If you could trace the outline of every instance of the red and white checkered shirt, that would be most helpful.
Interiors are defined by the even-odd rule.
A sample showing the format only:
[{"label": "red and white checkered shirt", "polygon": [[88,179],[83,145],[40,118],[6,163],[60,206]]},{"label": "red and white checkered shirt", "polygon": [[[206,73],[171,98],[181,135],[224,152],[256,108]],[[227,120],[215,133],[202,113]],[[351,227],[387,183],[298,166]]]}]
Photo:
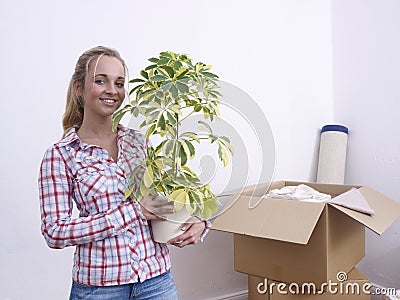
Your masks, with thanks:
[{"label": "red and white checkered shirt", "polygon": [[[73,270],[73,280],[83,284],[101,286],[125,284],[149,279],[167,271],[171,264],[167,246],[153,241],[149,225],[141,212],[140,207],[136,202],[127,202],[124,197],[129,171],[145,157],[146,138],[136,131],[118,126],[118,142],[119,154],[118,161],[114,162],[107,151],[97,146],[85,144],[79,139],[75,129],[71,129],[64,138],[47,149],[40,168],[39,181],[39,195],[41,203],[42,233],[50,248],[63,248],[69,246],[76,246]],[[78,207],[80,217],[72,218],[73,202]]]}]

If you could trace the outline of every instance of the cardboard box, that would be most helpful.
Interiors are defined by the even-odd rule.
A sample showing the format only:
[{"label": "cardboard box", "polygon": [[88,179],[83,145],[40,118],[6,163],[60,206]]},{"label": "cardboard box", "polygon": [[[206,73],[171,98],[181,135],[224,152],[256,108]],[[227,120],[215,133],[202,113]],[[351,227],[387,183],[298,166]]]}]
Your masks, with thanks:
[{"label": "cardboard box", "polygon": [[271,189],[281,188],[285,186],[294,186],[304,183],[320,192],[329,194],[334,197],[349,190],[354,186],[346,185],[324,184],[284,181],[247,187],[240,195],[230,195],[232,203],[228,209],[217,217],[213,225],[213,229],[234,233],[234,265],[236,271],[256,276],[283,282],[299,283],[312,282],[318,285],[336,278],[337,272],[349,272],[365,256],[365,226],[379,234],[383,233],[400,215],[400,204],[367,187],[361,186],[356,187],[363,195],[375,212],[373,217],[338,205],[290,200],[265,198],[253,209],[249,209],[249,202],[256,202]]},{"label": "cardboard box", "polygon": [[249,275],[248,282],[248,299],[253,300],[327,300],[331,299],[336,300],[346,299],[353,300],[370,300],[370,289],[371,285],[369,279],[357,269],[354,268],[350,273],[345,275],[348,280],[340,281],[336,280],[331,282],[331,286],[316,286],[308,284],[302,286],[300,285],[291,285],[258,277]]}]

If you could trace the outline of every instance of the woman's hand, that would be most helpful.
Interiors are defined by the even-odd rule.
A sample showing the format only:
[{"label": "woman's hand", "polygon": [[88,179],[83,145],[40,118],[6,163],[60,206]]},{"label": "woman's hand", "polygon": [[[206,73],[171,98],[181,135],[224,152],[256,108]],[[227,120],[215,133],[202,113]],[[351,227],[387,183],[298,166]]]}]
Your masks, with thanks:
[{"label": "woman's hand", "polygon": [[196,217],[191,217],[187,222],[182,225],[181,229],[183,232],[182,234],[168,241],[168,243],[177,247],[182,248],[188,245],[195,244],[198,242],[202,234],[205,229],[205,222],[200,220]]},{"label": "woman's hand", "polygon": [[166,220],[166,217],[162,216],[165,214],[169,214],[173,212],[174,211],[174,207],[173,202],[169,202],[167,198],[166,197],[158,196],[148,196],[143,198],[140,202],[141,210],[144,216],[147,220]]}]

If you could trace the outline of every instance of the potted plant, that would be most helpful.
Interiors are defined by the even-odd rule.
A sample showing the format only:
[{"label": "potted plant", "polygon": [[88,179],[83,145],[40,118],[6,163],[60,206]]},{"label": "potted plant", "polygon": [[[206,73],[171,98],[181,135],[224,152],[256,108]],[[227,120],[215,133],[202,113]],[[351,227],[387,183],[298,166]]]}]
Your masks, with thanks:
[{"label": "potted plant", "polygon": [[[125,195],[139,201],[144,197],[153,194],[163,195],[174,202],[174,212],[187,212],[186,220],[193,215],[201,216],[205,219],[209,219],[217,209],[218,199],[207,183],[203,184],[196,173],[188,167],[188,161],[196,156],[196,146],[204,140],[217,145],[217,154],[225,167],[229,161],[229,156],[233,154],[233,150],[227,137],[216,135],[207,121],[213,122],[219,115],[219,106],[221,96],[217,82],[218,76],[210,72],[210,66],[200,62],[194,63],[188,55],[167,51],[159,53],[159,57],[149,58],[150,64],[140,72],[141,77],[128,81],[135,86],[128,93],[133,100],[113,114],[113,129],[115,129],[125,114],[129,113],[135,117],[142,116],[146,119],[139,126],[146,129],[145,135],[152,142],[152,137],[157,136],[157,143],[147,147],[147,155],[141,164],[134,168],[131,178],[137,177],[137,172],[142,172],[139,187],[134,189],[135,183],[132,179],[128,185]],[[197,133],[193,131],[182,131],[182,124],[188,117],[198,114],[203,115],[203,120],[198,121],[203,131]],[[153,234],[155,229],[152,221]]]}]

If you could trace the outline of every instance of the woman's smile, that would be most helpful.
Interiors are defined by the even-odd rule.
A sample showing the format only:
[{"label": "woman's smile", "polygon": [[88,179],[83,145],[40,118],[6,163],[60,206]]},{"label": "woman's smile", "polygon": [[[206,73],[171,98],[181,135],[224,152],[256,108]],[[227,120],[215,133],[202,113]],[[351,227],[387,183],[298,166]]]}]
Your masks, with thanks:
[{"label": "woman's smile", "polygon": [[117,101],[116,99],[108,98],[100,98],[100,100],[104,103],[109,106],[113,106]]}]

